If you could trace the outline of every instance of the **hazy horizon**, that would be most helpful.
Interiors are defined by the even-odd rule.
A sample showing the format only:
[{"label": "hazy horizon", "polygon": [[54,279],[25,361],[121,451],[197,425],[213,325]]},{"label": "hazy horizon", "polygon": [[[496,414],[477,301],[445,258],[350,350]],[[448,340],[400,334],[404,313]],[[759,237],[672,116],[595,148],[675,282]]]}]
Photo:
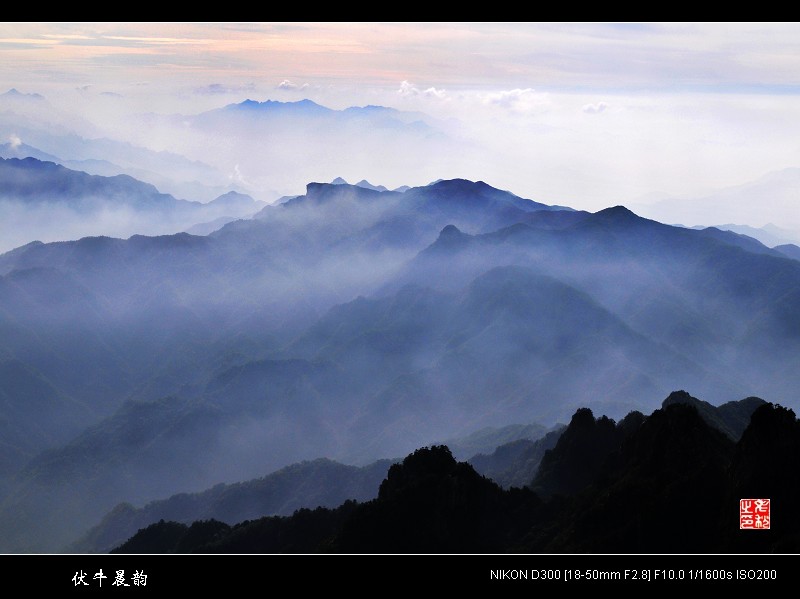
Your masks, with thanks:
[{"label": "hazy horizon", "polygon": [[[54,134],[73,134],[85,140],[110,139],[159,152],[167,151],[214,168],[203,183],[213,188],[233,185],[261,200],[303,193],[306,183],[342,176],[352,182],[364,179],[389,188],[422,185],[443,177],[479,180],[537,201],[593,211],[622,203],[647,216],[688,225],[734,223],[759,227],[769,223],[798,229],[793,193],[767,191],[772,203],[750,211],[725,210],[724,200],[711,214],[669,207],[646,208],[664,199],[706,197],[800,165],[796,95],[800,94],[798,24],[740,23],[526,23],[8,23],[0,25],[0,93],[10,89],[43,96],[40,109],[2,106],[0,144],[37,146],[30,136],[31,123]],[[294,140],[287,130],[274,144],[262,131],[233,142],[222,129],[204,129],[201,136],[189,117],[246,100],[296,102],[305,98],[335,110],[376,105],[404,111],[406,125],[418,120],[431,129],[396,139],[388,136],[365,148],[361,137],[336,131],[336,138],[308,140],[304,130]],[[303,162],[310,142],[324,149]],[[83,149],[83,160],[103,158]],[[278,153],[287,163],[269,167]],[[355,155],[344,169],[341,157]]]}]

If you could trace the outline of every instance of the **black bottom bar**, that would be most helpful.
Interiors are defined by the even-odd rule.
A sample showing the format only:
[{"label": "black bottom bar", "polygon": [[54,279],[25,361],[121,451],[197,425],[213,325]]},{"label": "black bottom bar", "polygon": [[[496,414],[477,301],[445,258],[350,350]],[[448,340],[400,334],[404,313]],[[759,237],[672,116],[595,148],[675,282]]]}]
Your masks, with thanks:
[{"label": "black bottom bar", "polygon": [[203,592],[276,591],[289,585],[297,591],[343,589],[376,592],[450,590],[534,592],[543,588],[567,590],[571,587],[609,587],[645,590],[658,586],[681,590],[691,587],[726,590],[742,584],[754,590],[792,583],[800,562],[799,555],[525,555],[123,555],[0,555],[0,573],[6,581],[19,579],[30,591],[129,594],[199,591]]}]

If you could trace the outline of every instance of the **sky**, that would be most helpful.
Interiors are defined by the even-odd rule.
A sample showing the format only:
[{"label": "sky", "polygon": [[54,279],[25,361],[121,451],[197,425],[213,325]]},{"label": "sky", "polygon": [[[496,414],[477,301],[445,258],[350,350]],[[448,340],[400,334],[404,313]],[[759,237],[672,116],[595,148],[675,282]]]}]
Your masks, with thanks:
[{"label": "sky", "polygon": [[[41,94],[66,115],[78,113],[96,127],[94,134],[133,138],[124,115],[133,113],[192,114],[248,99],[294,101],[306,98],[335,109],[373,104],[426,113],[466,141],[484,147],[483,167],[462,174],[540,201],[593,210],[616,204],[643,205],[667,198],[695,198],[754,181],[776,170],[800,167],[800,23],[315,23],[0,23],[0,88]],[[424,184],[407,172],[398,172],[375,184]],[[166,149],[166,140],[155,140],[153,149]]]}]

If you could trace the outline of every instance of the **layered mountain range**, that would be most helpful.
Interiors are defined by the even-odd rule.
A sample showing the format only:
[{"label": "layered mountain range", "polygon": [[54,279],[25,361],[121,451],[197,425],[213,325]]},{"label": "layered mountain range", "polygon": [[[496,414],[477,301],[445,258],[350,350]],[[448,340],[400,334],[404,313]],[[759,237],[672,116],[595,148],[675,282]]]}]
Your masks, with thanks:
[{"label": "layered mountain range", "polygon": [[[91,237],[54,243],[32,242],[0,255],[0,551],[58,551],[76,541],[121,501],[134,505],[259,477],[294,463],[326,458],[361,467],[448,439],[465,437],[483,428],[537,422],[542,426],[538,438],[520,438],[496,456],[491,446],[474,462],[506,485],[521,485],[538,467],[545,430],[584,408],[618,419],[635,409],[648,413],[675,389],[685,389],[715,405],[753,395],[792,408],[798,407],[800,330],[800,262],[748,237],[716,229],[692,230],[643,219],[620,205],[593,214],[525,199],[482,182],[454,179],[390,192],[377,186],[309,183],[305,194],[263,208],[252,218],[235,220],[204,236],[183,233],[159,236]],[[81,191],[100,184],[98,195],[113,197],[112,183],[128,187],[129,179],[69,175],[68,169],[38,162],[5,160],[10,169],[35,169],[44,188],[60,189],[44,175],[83,181]],[[143,204],[178,201],[146,186],[139,189]],[[18,198],[32,182],[8,176]],[[43,202],[44,192],[31,192],[31,201]],[[345,498],[332,493],[326,506]],[[81,193],[63,192],[72,202]],[[221,201],[239,206],[239,197]]]},{"label": "layered mountain range", "polygon": [[[392,464],[402,460],[381,460],[360,468],[342,465],[327,459],[319,459],[289,466],[264,477],[231,485],[220,484],[199,493],[183,493],[136,508],[128,503],[121,503],[103,517],[102,521],[68,550],[82,553],[110,551],[138,533],[165,521],[173,523],[166,530],[187,532],[195,521],[200,528],[208,520],[219,521],[224,529],[265,516],[289,516],[300,510],[316,507],[335,508],[348,501],[366,502],[377,498],[381,481],[385,479]],[[478,453],[466,460],[474,470],[504,488],[533,488],[540,497],[547,499],[574,493],[589,485],[603,470],[603,465],[624,439],[642,423],[644,416],[637,412],[630,414],[617,425],[605,416],[595,420],[588,409],[582,408],[573,417],[569,427],[559,426],[549,431],[538,425],[486,428],[466,437],[448,440],[448,451],[454,456],[480,448],[495,448],[489,453]],[[662,410],[678,404],[692,408],[710,428],[722,433],[736,444],[750,423],[751,415],[766,402],[757,398],[749,398],[715,407],[682,391],[672,393],[662,404]],[[176,547],[151,547],[147,551],[169,552]]]},{"label": "layered mountain range", "polygon": [[[797,552],[800,547],[800,519],[791,508],[800,498],[797,464],[800,457],[800,424],[792,411],[753,397],[716,408],[678,391],[649,416],[634,411],[618,422],[603,416],[596,419],[590,409],[578,409],[553,448],[545,452],[539,469],[526,486],[504,490],[463,462],[457,462],[445,445],[419,449],[389,468],[375,498],[365,502],[348,501],[336,508],[299,509],[290,517],[272,516],[230,524],[214,518],[185,524],[161,519],[143,528],[111,553],[301,553],[324,552],[361,553],[674,553]],[[757,531],[739,529],[737,508],[741,497],[768,497],[781,524]],[[738,435],[731,439],[731,424]]]},{"label": "layered mountain range", "polygon": [[175,233],[219,219],[227,219],[222,224],[238,218],[249,217],[263,208],[265,204],[237,191],[230,191],[206,203],[178,199],[128,175],[102,176],[71,169],[49,160],[40,160],[30,156],[22,158],[0,158],[0,250],[7,250],[35,239],[41,241],[59,241],[100,234],[123,237],[139,233],[148,234]]}]

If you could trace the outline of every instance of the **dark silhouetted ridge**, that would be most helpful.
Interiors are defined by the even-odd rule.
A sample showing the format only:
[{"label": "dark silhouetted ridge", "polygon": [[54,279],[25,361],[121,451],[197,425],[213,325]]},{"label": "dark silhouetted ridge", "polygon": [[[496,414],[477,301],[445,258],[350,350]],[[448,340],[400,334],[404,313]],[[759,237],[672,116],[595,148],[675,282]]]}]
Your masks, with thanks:
[{"label": "dark silhouetted ridge", "polygon": [[591,410],[586,407],[578,410],[552,450],[545,452],[532,487],[536,492],[545,497],[562,494],[573,494],[582,489],[594,480],[610,454],[619,448],[622,438],[621,432],[616,426],[614,421],[604,416],[596,420]]},{"label": "dark silhouetted ridge", "polygon": [[738,401],[728,402],[716,407],[707,402],[694,398],[684,390],[672,392],[664,401],[662,406],[666,407],[676,404],[684,404],[693,406],[704,420],[711,426],[722,432],[734,441],[738,440],[749,423],[753,412],[760,406],[767,402],[757,397],[751,397]]},{"label": "dark silhouetted ridge", "polygon": [[[236,525],[227,533],[222,525],[204,523],[196,533],[197,543],[186,542],[189,527],[163,522],[139,532],[119,550],[144,552],[174,547],[182,551],[247,552],[270,550],[281,552],[316,551],[354,553],[458,553],[466,552],[643,553],[796,552],[800,547],[800,516],[793,508],[800,498],[800,425],[792,411],[769,403],[757,407],[738,444],[708,424],[699,414],[691,396],[678,391],[667,405],[646,417],[634,411],[617,424],[584,408],[577,410],[555,447],[547,453],[536,482],[559,489],[560,494],[544,502],[529,489],[502,489],[467,465],[456,461],[445,445],[419,449],[390,468],[376,499],[362,504],[347,502],[335,510],[301,510],[289,518],[265,518]],[[772,515],[780,525],[763,532],[738,530],[738,506],[740,498],[769,498],[773,501]]]},{"label": "dark silhouetted ridge", "polygon": [[361,506],[346,523],[334,545],[337,551],[364,553],[446,552],[451,553],[500,551],[509,540],[510,526],[515,521],[525,528],[538,501],[530,492],[505,493],[497,485],[476,473],[469,464],[456,462],[446,446],[418,449],[401,463],[393,465],[380,489],[378,499]]},{"label": "dark silhouetted ridge", "polygon": [[731,470],[732,488],[728,496],[728,504],[738,505],[739,499],[770,499],[772,521],[770,531],[737,531],[736,512],[728,513],[725,539],[729,542],[731,552],[751,552],[797,553],[800,547],[800,512],[797,508],[800,503],[800,424],[793,410],[767,402],[753,412],[750,424],[743,434],[737,446]]}]

